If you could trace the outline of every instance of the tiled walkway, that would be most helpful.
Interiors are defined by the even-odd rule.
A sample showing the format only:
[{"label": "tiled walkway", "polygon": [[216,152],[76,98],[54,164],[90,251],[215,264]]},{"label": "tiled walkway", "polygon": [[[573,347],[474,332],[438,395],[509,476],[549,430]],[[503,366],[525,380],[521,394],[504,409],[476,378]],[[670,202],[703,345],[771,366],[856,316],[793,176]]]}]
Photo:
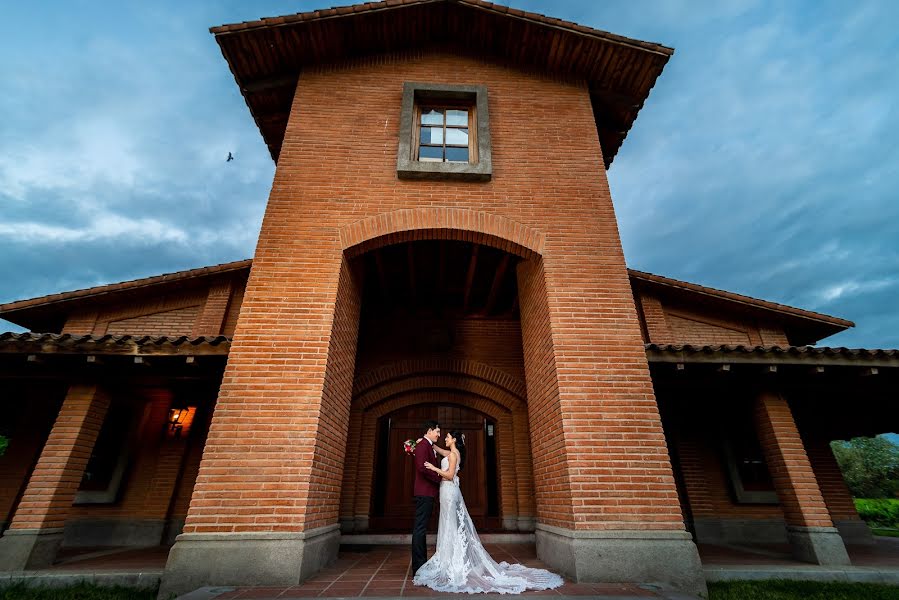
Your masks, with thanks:
[{"label": "tiled walkway", "polygon": [[[808,566],[793,558],[788,544],[769,544],[754,546],[722,546],[706,544],[699,544],[698,549],[704,567],[719,566],[738,566],[742,567],[763,566]],[[883,567],[892,568],[899,568],[899,538],[875,537],[873,544],[846,546],[853,566],[875,568]]]},{"label": "tiled walkway", "polygon": [[[216,596],[214,600],[247,599],[278,599],[317,597],[402,597],[459,596],[452,594],[442,594],[425,587],[414,586],[411,581],[409,548],[405,546],[374,546],[367,548],[343,548],[336,563],[301,585],[287,588],[241,588]],[[660,598],[652,589],[645,589],[632,584],[581,584],[566,582],[560,589],[528,592],[522,595],[555,596],[598,596]],[[489,545],[485,547],[495,560],[544,568],[536,556],[534,544]]]}]

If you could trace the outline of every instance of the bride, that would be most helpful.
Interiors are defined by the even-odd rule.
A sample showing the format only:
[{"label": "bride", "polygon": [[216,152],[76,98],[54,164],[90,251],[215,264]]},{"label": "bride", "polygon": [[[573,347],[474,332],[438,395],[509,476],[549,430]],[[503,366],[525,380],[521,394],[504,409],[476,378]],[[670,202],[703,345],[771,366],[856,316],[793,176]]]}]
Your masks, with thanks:
[{"label": "bride", "polygon": [[448,592],[518,594],[528,589],[543,590],[556,588],[564,583],[561,577],[546,570],[529,568],[519,564],[511,565],[505,562],[497,563],[491,558],[482,545],[468,512],[460,490],[458,474],[464,464],[465,456],[464,434],[451,430],[444,439],[447,450],[434,445],[434,449],[443,456],[440,469],[428,462],[424,466],[437,473],[443,478],[439,490],[440,508],[436,552],[414,575],[413,584],[424,585],[441,592]]}]

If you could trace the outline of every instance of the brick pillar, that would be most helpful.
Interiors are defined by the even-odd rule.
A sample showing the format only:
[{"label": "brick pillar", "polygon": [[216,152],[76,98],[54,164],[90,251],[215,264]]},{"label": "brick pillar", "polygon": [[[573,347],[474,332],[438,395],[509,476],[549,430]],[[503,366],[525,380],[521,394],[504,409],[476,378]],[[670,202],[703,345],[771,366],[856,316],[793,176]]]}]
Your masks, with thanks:
[{"label": "brick pillar", "polygon": [[779,393],[767,390],[760,393],[755,402],[754,414],[760,442],[783,510],[794,556],[801,561],[825,565],[848,565],[849,561],[843,541],[833,524],[788,403]]},{"label": "brick pillar", "polygon": [[[347,533],[368,531],[368,513],[358,515],[359,521],[357,529],[357,514],[355,508],[358,484],[357,469],[350,466],[344,469],[341,495],[340,518],[341,532]],[[362,411],[353,410],[350,417],[349,433],[347,439],[347,456],[362,457],[360,442],[362,427],[363,415]],[[363,460],[355,460],[357,466]]]},{"label": "brick pillar", "polygon": [[210,286],[206,300],[190,334],[194,337],[203,336],[216,336],[221,333],[232,290],[232,282],[228,280]]},{"label": "brick pillar", "polygon": [[528,417],[525,406],[520,409],[516,407],[512,413],[512,432],[501,432],[502,435],[514,435],[514,450],[515,470],[517,481],[517,522],[515,528],[523,532],[533,532],[536,524],[535,512],[533,467],[528,432]]},{"label": "brick pillar", "polygon": [[0,540],[0,571],[15,571],[47,567],[52,564],[63,537],[63,529],[109,405],[109,396],[95,385],[74,384],[70,387],[8,530]]},{"label": "brick pillar", "polygon": [[874,538],[868,526],[859,516],[850,492],[828,441],[820,438],[805,440],[810,462],[831,518],[846,544],[862,544],[869,545],[874,543]]},{"label": "brick pillar", "polygon": [[561,237],[554,256],[550,247],[543,259],[523,261],[517,267],[538,522],[536,528],[538,555],[545,563],[579,581],[659,581],[697,594],[706,592],[697,549],[685,528],[627,274],[621,254],[600,252],[586,239]]},{"label": "brick pillar", "polygon": [[[289,231],[292,240],[302,240],[303,254],[287,261],[277,246],[259,245],[251,274],[183,531],[170,552],[159,596],[182,593],[203,585],[295,585],[336,558],[340,536],[338,518],[355,361],[360,301],[359,288],[340,248],[316,232]],[[266,228],[280,225],[267,219],[261,239],[267,239]]]},{"label": "brick pillar", "polygon": [[[168,390],[156,390],[151,393],[154,414],[161,408],[162,419],[153,414],[150,419],[149,430],[146,435],[147,443],[153,448],[154,460],[152,467],[152,476],[147,483],[146,490],[138,516],[144,521],[142,529],[146,534],[146,538],[142,537],[141,542],[155,544],[164,543],[165,532],[171,527],[170,518],[170,511],[192,439],[196,439],[194,428],[201,425],[197,422],[197,412],[183,423],[183,430],[179,436],[170,433],[169,413],[173,404],[172,393]],[[197,406],[197,402],[190,404]]]},{"label": "brick pillar", "polygon": [[660,344],[676,342],[666,318],[663,306],[660,300],[656,297],[645,294],[640,294],[639,301],[642,309],[644,321],[649,338],[648,342]]}]

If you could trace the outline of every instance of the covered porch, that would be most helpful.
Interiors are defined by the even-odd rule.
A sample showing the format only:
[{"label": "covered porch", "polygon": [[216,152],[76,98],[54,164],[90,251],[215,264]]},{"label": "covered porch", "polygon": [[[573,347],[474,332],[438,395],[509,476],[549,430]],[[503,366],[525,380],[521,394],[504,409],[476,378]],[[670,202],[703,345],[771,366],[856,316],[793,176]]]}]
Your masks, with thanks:
[{"label": "covered porch", "polygon": [[667,345],[647,344],[647,354],[677,483],[679,498],[686,523],[699,547],[704,566],[764,563],[768,564],[801,563],[832,568],[874,564],[899,567],[893,540],[875,539],[859,516],[830,447],[830,442],[899,430],[899,405],[895,402],[899,371],[899,351],[851,350],[843,348]]},{"label": "covered porch", "polygon": [[[8,333],[0,335],[0,382],[6,392],[0,426],[9,444],[0,461],[0,571],[14,572],[64,569],[69,564],[88,569],[135,549],[141,549],[128,565],[142,565],[148,548],[156,548],[150,555],[163,558],[184,524],[229,345],[227,337],[212,338]],[[101,562],[81,562],[87,556]]]}]

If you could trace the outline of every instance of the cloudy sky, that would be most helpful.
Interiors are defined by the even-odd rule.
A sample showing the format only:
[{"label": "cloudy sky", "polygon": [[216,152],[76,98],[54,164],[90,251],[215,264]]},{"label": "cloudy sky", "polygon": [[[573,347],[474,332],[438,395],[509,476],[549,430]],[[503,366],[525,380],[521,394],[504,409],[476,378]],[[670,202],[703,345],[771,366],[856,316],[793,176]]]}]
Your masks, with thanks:
[{"label": "cloudy sky", "polygon": [[[899,2],[888,1],[645,0],[513,1],[511,5],[676,48],[609,173],[627,260],[631,267],[853,319],[859,326],[823,342],[833,346],[899,347],[899,31]],[[0,302],[251,257],[275,168],[208,26],[331,6],[334,0],[310,2],[8,2],[2,9],[0,124]],[[17,329],[0,320],[0,329]],[[225,164],[228,151],[237,159]]]}]

